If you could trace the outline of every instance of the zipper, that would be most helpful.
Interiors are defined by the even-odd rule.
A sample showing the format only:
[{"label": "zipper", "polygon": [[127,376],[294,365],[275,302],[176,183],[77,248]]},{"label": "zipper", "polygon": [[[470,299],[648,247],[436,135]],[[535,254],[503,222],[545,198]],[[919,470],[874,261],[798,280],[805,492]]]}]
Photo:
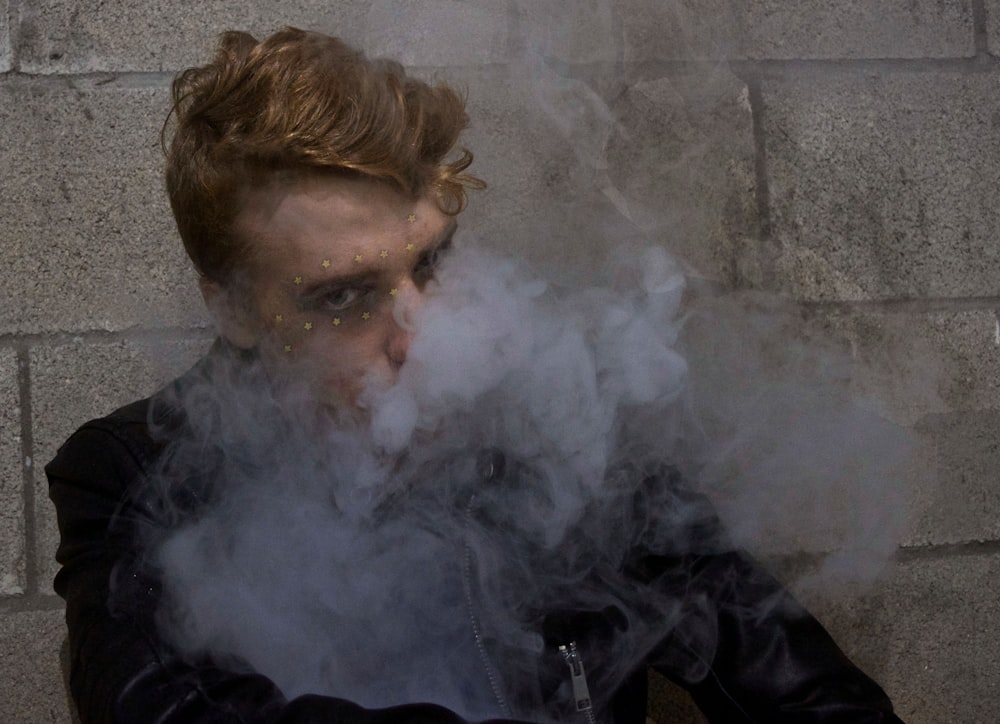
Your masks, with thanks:
[{"label": "zipper", "polygon": [[465,510],[465,522],[466,534],[464,544],[462,563],[462,574],[463,588],[467,611],[471,624],[477,649],[486,672],[491,690],[505,718],[511,718],[511,711],[507,703],[500,685],[500,679],[499,674],[493,664],[482,638],[479,622],[474,611],[471,577],[471,568],[472,552],[468,540],[468,528],[476,495],[472,494]]},{"label": "zipper", "polygon": [[562,645],[558,647],[570,671],[574,702],[576,711],[583,714],[588,724],[596,724],[584,668],[582,660],[578,652],[576,642],[572,641],[567,645]]}]

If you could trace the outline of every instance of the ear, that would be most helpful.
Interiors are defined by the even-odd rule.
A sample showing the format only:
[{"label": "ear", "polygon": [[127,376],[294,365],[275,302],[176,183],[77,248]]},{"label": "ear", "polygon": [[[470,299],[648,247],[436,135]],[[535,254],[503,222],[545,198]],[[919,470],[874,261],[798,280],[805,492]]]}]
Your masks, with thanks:
[{"label": "ear", "polygon": [[201,274],[199,278],[199,287],[206,306],[213,317],[221,335],[236,348],[250,349],[256,346],[258,337],[251,311],[246,305],[235,298],[233,292],[220,284]]}]

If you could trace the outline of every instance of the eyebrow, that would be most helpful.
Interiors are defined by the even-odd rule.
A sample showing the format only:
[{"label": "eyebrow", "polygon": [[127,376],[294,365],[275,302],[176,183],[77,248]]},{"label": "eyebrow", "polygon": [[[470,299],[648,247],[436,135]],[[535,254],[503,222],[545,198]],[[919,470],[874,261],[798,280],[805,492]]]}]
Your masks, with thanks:
[{"label": "eyebrow", "polygon": [[[369,266],[356,271],[325,278],[305,285],[298,295],[301,301],[308,301],[322,296],[327,292],[345,287],[362,285],[370,282],[376,278],[380,270],[376,267]],[[452,218],[445,228],[435,237],[427,247],[420,252],[421,257],[434,252],[443,250],[450,247],[458,227],[457,219]]]}]

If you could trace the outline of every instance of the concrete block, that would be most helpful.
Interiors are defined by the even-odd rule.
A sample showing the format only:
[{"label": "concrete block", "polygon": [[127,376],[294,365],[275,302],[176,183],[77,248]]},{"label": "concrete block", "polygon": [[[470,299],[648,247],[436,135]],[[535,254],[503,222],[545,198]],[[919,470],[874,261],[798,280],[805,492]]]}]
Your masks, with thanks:
[{"label": "concrete block", "polygon": [[0,699],[0,722],[42,722],[67,723],[73,720],[62,669],[60,652],[66,635],[62,609],[40,611],[0,612],[0,679],[4,682],[3,695]]},{"label": "concrete block", "polygon": [[912,490],[910,534],[905,542],[911,545],[940,544],[996,540],[1000,539],[1000,471],[1000,410],[927,416],[917,427],[930,469],[934,471],[933,484],[920,486]]},{"label": "concrete block", "polygon": [[985,5],[988,52],[994,56],[1000,55],[1000,1],[996,0],[985,0],[984,5]]},{"label": "concrete block", "polygon": [[992,312],[971,311],[950,313],[866,313],[836,314],[827,318],[833,328],[849,340],[855,363],[855,391],[861,396],[878,400],[887,416],[911,428],[928,415],[963,411],[1000,409],[1000,380],[995,373],[1000,360],[1000,347],[997,343],[997,316]]},{"label": "concrete block", "polygon": [[821,73],[765,83],[763,91],[766,146],[774,247],[759,263],[772,266],[773,286],[805,299],[859,299],[994,296],[1000,293],[1000,279],[995,272],[1000,253],[993,234],[1000,217],[1000,190],[995,183],[995,168],[1000,161],[1000,142],[994,130],[1000,108],[992,75],[934,71],[891,75],[849,72]]},{"label": "concrete block", "polygon": [[1000,531],[995,519],[1000,503],[996,493],[997,450],[992,441],[997,432],[1000,393],[996,370],[1000,353],[996,341],[997,317],[991,312],[933,313],[881,313],[834,314],[823,318],[828,337],[846,340],[852,354],[852,389],[864,404],[915,434],[915,456],[902,473],[905,483],[908,514],[899,542],[904,545],[942,544],[991,539]]},{"label": "concrete block", "polygon": [[8,260],[0,274],[0,333],[123,329],[139,325],[162,326],[201,324],[205,319],[194,276],[176,233],[163,187],[159,132],[168,108],[165,88],[133,87],[90,80],[45,84],[17,78],[0,82],[0,166],[7,171],[0,179],[0,196],[5,222],[0,234]]},{"label": "concrete block", "polygon": [[558,133],[536,100],[530,87],[512,78],[513,73],[501,67],[470,68],[446,74],[450,83],[467,92],[470,126],[462,141],[476,156],[470,171],[490,184],[487,190],[470,194],[470,205],[460,218],[461,233],[486,245],[528,258],[541,266],[556,266],[560,258],[570,267],[578,266],[579,261],[603,257],[605,249],[588,234],[577,238],[574,232],[586,226],[586,222],[575,223],[594,202],[593,189],[588,187],[590,170],[577,157],[571,144]]},{"label": "concrete block", "polygon": [[972,57],[975,53],[972,1],[962,0],[956,2],[939,2],[935,0],[850,0],[846,2],[830,3],[818,0],[790,5],[780,0],[744,4],[745,14],[741,19],[747,38],[744,50],[746,57],[787,59],[806,58],[921,58]]},{"label": "concrete block", "polygon": [[897,542],[902,545],[946,544],[995,538],[1000,529],[995,519],[1000,506],[996,491],[997,448],[992,444],[1000,419],[1000,386],[995,372],[1000,354],[996,339],[997,318],[992,312],[916,313],[895,312],[867,313],[842,313],[816,314],[803,337],[836,345],[850,354],[851,391],[859,402],[912,434],[913,457],[898,473],[905,490],[907,514]]},{"label": "concrete block", "polygon": [[1000,630],[995,624],[1000,612],[1000,554],[985,552],[978,554],[959,555],[911,554],[879,585],[862,593],[842,591],[837,598],[824,601],[807,601],[809,608],[824,622],[846,653],[883,686],[892,699],[899,717],[910,724],[936,724],[940,722],[988,722],[996,719],[997,682],[1000,669]]},{"label": "concrete block", "polygon": [[603,95],[602,79],[564,77],[555,72],[537,79],[534,87],[523,78],[510,79],[503,68],[489,68],[451,74],[458,86],[468,88],[471,126],[464,140],[477,156],[471,171],[491,183],[486,193],[474,194],[463,225],[492,245],[525,257],[557,278],[575,281],[591,278],[617,246],[637,241],[662,244],[710,277],[729,277],[740,246],[754,223],[752,142],[749,113],[741,85],[728,75],[710,83],[690,78],[641,81],[613,92],[614,101]]},{"label": "concrete block", "polygon": [[48,498],[46,478],[42,469],[54,456],[58,448],[73,431],[90,419],[108,414],[121,405],[148,396],[165,383],[185,371],[208,347],[208,340],[87,342],[80,339],[61,344],[33,347],[30,356],[32,383],[32,418],[34,440],[36,519],[35,524],[40,588],[44,591],[50,590],[52,579],[57,569],[54,559],[58,536],[54,510]]},{"label": "concrete block", "polygon": [[365,22],[365,31],[357,41],[369,55],[393,58],[408,66],[461,66],[504,62],[509,58],[510,13],[509,0],[475,0],[460,3],[453,0],[423,0],[417,3],[400,0],[375,0],[365,4],[369,7]]},{"label": "concrete block", "polygon": [[579,0],[569,4],[561,0],[516,0],[514,4],[514,26],[512,37],[516,56],[534,55],[567,63],[593,63],[621,61],[623,49],[623,30],[622,3],[605,0]]},{"label": "concrete block", "polygon": [[621,11],[624,46],[623,56],[626,61],[638,62],[662,60],[736,58],[746,57],[745,46],[750,42],[746,29],[740,26],[745,21],[748,10],[742,8],[743,3],[732,3],[727,0],[674,0],[670,2],[657,2],[653,0],[620,0],[618,5]]},{"label": "concrete block", "polygon": [[25,553],[24,486],[22,454],[21,413],[16,352],[9,349],[0,349],[0,596],[23,593],[25,585]]},{"label": "concrete block", "polygon": [[818,0],[794,3],[771,0],[749,3],[733,3],[728,0],[679,0],[670,3],[652,0],[622,0],[618,3],[623,23],[626,61],[704,58],[770,59],[913,58],[969,57],[975,54],[972,3],[965,1],[941,3],[934,0],[849,0],[835,4]]},{"label": "concrete block", "polygon": [[9,19],[10,15],[9,4],[9,0],[0,0],[0,72],[8,72],[12,67],[11,48],[9,26]]},{"label": "concrete block", "polygon": [[328,2],[305,0],[289,5],[218,0],[180,9],[169,3],[146,4],[116,0],[111,2],[48,0],[24,5],[18,42],[21,69],[34,73],[55,73],[101,71],[174,71],[204,62],[211,57],[218,34],[227,30],[243,30],[262,38],[287,25],[334,34],[376,55],[389,54],[408,64],[433,65],[466,64],[499,62],[506,58],[508,29],[507,1],[481,0],[460,3],[444,0],[414,3],[403,0]]},{"label": "concrete block", "polygon": [[745,246],[755,243],[757,220],[754,150],[751,110],[746,86],[738,79],[718,69],[711,72],[631,82],[612,107],[617,124],[606,145],[607,182],[624,205],[630,218],[649,240],[660,243],[691,265],[696,274],[729,282],[758,275],[744,264]]},{"label": "concrete block", "polygon": [[1000,409],[1000,376],[996,373],[1000,366],[1000,320],[995,312],[940,313],[928,315],[928,339],[941,353],[946,362],[943,366],[947,371],[947,378],[941,380],[940,386],[942,397],[950,410]]},{"label": "concrete block", "polygon": [[851,338],[825,318],[777,296],[748,291],[717,293],[692,283],[678,348],[687,359],[692,408],[707,439],[700,453],[701,465],[697,480],[714,502],[731,535],[756,555],[771,557],[835,553],[818,577],[828,581],[849,570],[864,578],[874,577],[908,534],[905,512],[911,489],[931,486],[935,479],[918,456],[920,440],[905,424],[889,416],[852,386],[860,373],[851,354]]},{"label": "concrete block", "polygon": [[292,6],[224,0],[181,6],[170,3],[136,3],[125,0],[74,2],[66,0],[46,0],[42,2],[24,3],[17,43],[22,71],[33,73],[56,73],[102,71],[169,71],[178,70],[207,61],[211,57],[218,34],[227,30],[244,30],[261,37],[288,25],[327,31],[350,38],[360,36],[363,30],[367,4],[358,1],[331,3],[318,0],[305,0]]}]

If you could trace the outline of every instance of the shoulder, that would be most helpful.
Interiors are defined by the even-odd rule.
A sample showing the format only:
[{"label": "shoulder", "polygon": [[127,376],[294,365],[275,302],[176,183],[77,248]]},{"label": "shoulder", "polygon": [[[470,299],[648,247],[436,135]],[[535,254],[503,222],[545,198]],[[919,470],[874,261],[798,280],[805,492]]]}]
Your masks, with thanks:
[{"label": "shoulder", "polygon": [[112,479],[132,478],[138,472],[146,468],[155,453],[155,445],[149,432],[148,415],[153,398],[146,398],[126,405],[106,416],[88,421],[75,431],[59,449],[54,459],[44,469],[51,483],[56,479],[70,481],[97,477],[105,480]]},{"label": "shoulder", "polygon": [[208,361],[206,356],[190,370],[150,396],[122,406],[105,416],[89,420],[82,425],[62,444],[53,460],[44,468],[51,485],[57,481],[74,482],[99,480],[114,481],[120,492],[133,480],[151,468],[171,435],[184,425],[185,412],[176,402],[181,396],[176,392],[189,383],[189,379],[200,376]]}]

